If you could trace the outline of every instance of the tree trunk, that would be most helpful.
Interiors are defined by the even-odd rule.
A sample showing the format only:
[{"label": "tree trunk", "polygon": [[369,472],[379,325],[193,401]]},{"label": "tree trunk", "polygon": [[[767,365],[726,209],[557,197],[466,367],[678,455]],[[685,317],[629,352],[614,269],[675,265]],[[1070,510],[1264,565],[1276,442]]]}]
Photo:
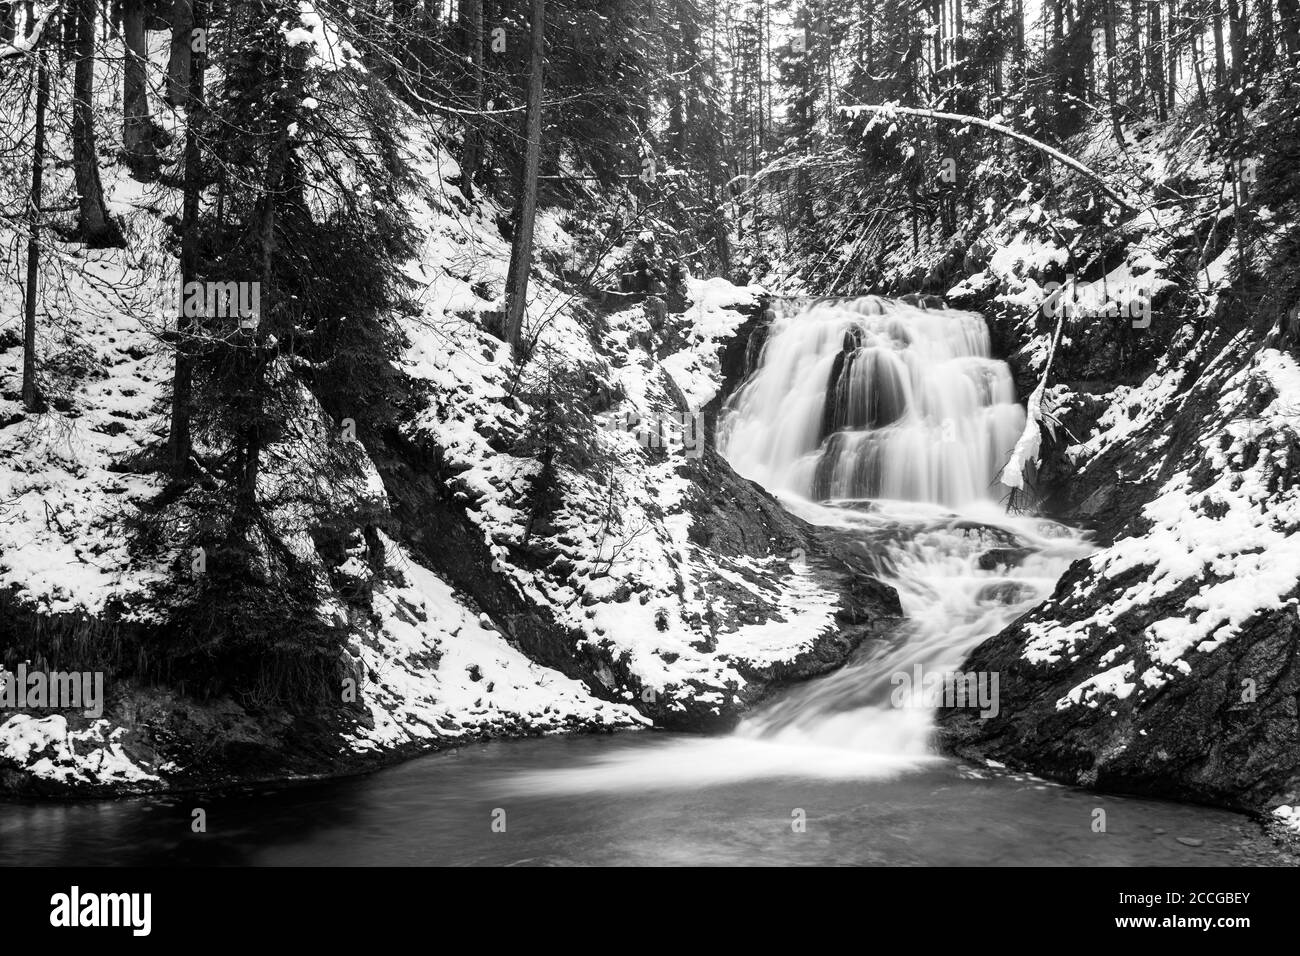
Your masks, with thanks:
[{"label": "tree trunk", "polygon": [[1229,24],[1229,47],[1231,55],[1231,63],[1228,76],[1229,96],[1234,112],[1240,108],[1241,97],[1238,91],[1242,90],[1243,82],[1249,78],[1246,71],[1247,63],[1245,28],[1245,12],[1243,0],[1227,0],[1227,9]]},{"label": "tree trunk", "polygon": [[1272,0],[1259,0],[1257,7],[1259,27],[1255,46],[1258,54],[1257,66],[1258,70],[1257,76],[1261,77],[1265,76],[1274,68],[1276,61],[1276,41],[1274,29],[1274,16]]},{"label": "tree trunk", "polygon": [[[260,472],[260,456],[265,442],[264,429],[266,378],[271,355],[259,342],[252,352],[251,380],[248,387],[249,401],[240,457],[242,468],[236,518],[231,527],[244,530],[257,511],[257,485]],[[289,117],[285,116],[268,160],[258,231],[258,243],[261,261],[260,280],[263,291],[269,294],[273,289],[274,275],[274,255],[278,247],[275,231],[277,227],[277,197],[283,192],[290,151]],[[270,306],[263,299],[262,318],[270,312]]]},{"label": "tree trunk", "polygon": [[1106,0],[1103,14],[1106,50],[1106,63],[1107,95],[1110,102],[1109,107],[1112,130],[1116,143],[1122,148],[1126,146],[1119,117],[1118,89],[1115,74],[1115,62],[1117,57],[1116,36],[1116,11],[1115,0]]},{"label": "tree trunk", "polygon": [[48,69],[44,52],[38,52],[37,57],[37,79],[34,140],[29,214],[30,220],[27,254],[24,314],[24,334],[22,400],[24,407],[31,412],[39,411],[41,404],[36,379],[36,313],[37,277],[39,262],[39,237],[43,184],[43,168],[45,157],[45,122],[49,91]]},{"label": "tree trunk", "polygon": [[[187,112],[184,150],[185,164],[182,207],[180,272],[181,290],[189,282],[199,280],[199,205],[202,183],[200,167],[201,157],[198,128],[203,112],[205,54],[197,51],[194,56],[185,58],[191,74],[185,78],[184,88],[187,96],[192,92],[193,100]],[[180,308],[177,315],[177,336],[168,445],[168,460],[173,477],[182,481],[188,472],[191,447],[190,416],[192,393],[191,321]],[[191,8],[187,1],[187,13],[191,27],[202,23],[203,7]],[[177,305],[184,303],[180,296]]]},{"label": "tree trunk", "polygon": [[94,31],[97,0],[75,0],[76,57],[74,71],[72,139],[74,175],[78,194],[78,235],[87,244],[96,247],[121,245],[123,241],[106,208],[97,162],[94,128]]},{"label": "tree trunk", "polygon": [[1201,67],[1201,61],[1204,54],[1203,45],[1197,35],[1193,33],[1191,40],[1193,74],[1196,86],[1199,103],[1202,109],[1208,109],[1208,99]]},{"label": "tree trunk", "polygon": [[1146,93],[1146,82],[1142,42],[1142,20],[1139,0],[1130,0],[1129,16],[1130,20],[1130,42],[1131,46],[1127,78],[1130,89],[1130,103],[1141,109]]},{"label": "tree trunk", "polygon": [[1176,42],[1177,32],[1176,13],[1178,4],[1176,0],[1168,0],[1167,26],[1165,35],[1167,48],[1166,53],[1167,72],[1166,95],[1168,112],[1172,115],[1177,106],[1176,97],[1178,74],[1178,46]]},{"label": "tree trunk", "polygon": [[892,119],[894,113],[977,126],[995,132],[1031,147],[1058,163],[1080,173],[1096,184],[1101,191],[1115,202],[1120,209],[1127,211],[1135,211],[1139,208],[1132,199],[1121,195],[1120,191],[1097,173],[1077,160],[1057,149],[1011,127],[975,116],[895,105],[858,104],[844,107],[845,112],[851,115],[860,112],[884,113]]},{"label": "tree trunk", "polygon": [[1223,30],[1223,15],[1222,0],[1212,0],[1212,18],[1215,60],[1214,84],[1216,97],[1222,94],[1224,87],[1226,72]]},{"label": "tree trunk", "polygon": [[[462,10],[468,14],[468,38],[472,71],[473,95],[473,108],[482,111],[484,103],[484,75],[483,52],[484,33],[482,0],[463,0]],[[462,157],[460,190],[466,199],[473,199],[473,184],[481,159],[482,139],[479,126],[483,121],[481,117],[473,117],[466,122]]]},{"label": "tree trunk", "polygon": [[1158,0],[1148,0],[1148,33],[1147,56],[1148,82],[1153,94],[1158,118],[1163,122],[1168,116],[1166,95],[1164,63],[1162,55],[1163,43],[1163,23]]},{"label": "tree trunk", "polygon": [[1300,4],[1295,0],[1277,0],[1279,27],[1284,52],[1286,65],[1295,65],[1300,58]]},{"label": "tree trunk", "polygon": [[138,179],[152,179],[156,169],[155,130],[150,113],[147,86],[148,43],[145,25],[145,0],[123,0],[122,16],[125,56],[123,79],[123,145],[127,163]]},{"label": "tree trunk", "polygon": [[537,183],[542,123],[542,102],[544,59],[544,24],[545,0],[531,0],[530,51],[530,68],[525,126],[526,150],[519,183],[520,211],[513,237],[507,284],[506,340],[515,355],[519,355],[523,320],[531,265],[533,236],[537,197]]},{"label": "tree trunk", "polygon": [[188,88],[191,75],[192,45],[196,26],[192,0],[173,0],[171,20],[172,28],[171,46],[167,71],[166,100],[174,106],[184,105],[188,97]]}]

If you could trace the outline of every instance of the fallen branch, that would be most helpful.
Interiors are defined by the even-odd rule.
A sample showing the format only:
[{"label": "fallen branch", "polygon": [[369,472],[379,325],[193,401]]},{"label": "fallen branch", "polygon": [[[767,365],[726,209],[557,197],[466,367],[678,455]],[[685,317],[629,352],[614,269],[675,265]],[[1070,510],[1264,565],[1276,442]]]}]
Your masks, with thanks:
[{"label": "fallen branch", "polygon": [[1132,200],[1125,198],[1100,175],[1073,158],[1038,140],[1003,125],[977,117],[918,108],[906,107],[892,104],[882,105],[863,104],[841,107],[842,111],[852,115],[862,112],[869,112],[886,116],[891,116],[899,113],[978,126],[1011,138],[1030,146],[1059,163],[1079,173],[1094,182],[1101,191],[1127,212],[1136,212],[1141,207]]},{"label": "fallen branch", "polygon": [[[1055,353],[1063,332],[1066,310],[1061,308],[1056,327],[1054,331],[1040,381],[1026,402],[1026,424],[999,476],[1001,483],[1009,488],[1023,490],[1025,486],[1025,472],[1028,467],[1039,465],[1042,436],[1041,431],[1044,422],[1043,401]],[[1064,295],[1063,288],[1058,295]]]}]

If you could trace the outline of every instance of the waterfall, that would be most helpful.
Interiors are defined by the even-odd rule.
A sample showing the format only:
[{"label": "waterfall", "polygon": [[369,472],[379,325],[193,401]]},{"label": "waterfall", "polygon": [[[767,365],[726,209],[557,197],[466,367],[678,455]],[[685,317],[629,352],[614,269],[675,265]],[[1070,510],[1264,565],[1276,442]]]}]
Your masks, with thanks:
[{"label": "waterfall", "polygon": [[[791,691],[741,724],[741,737],[803,747],[836,747],[887,755],[921,757],[929,752],[935,700],[924,692],[922,677],[955,675],[968,651],[1046,597],[1070,562],[1092,550],[1082,534],[1040,517],[1006,515],[999,503],[1008,491],[996,478],[1026,424],[1007,363],[991,357],[989,331],[981,315],[965,311],[920,308],[900,301],[866,297],[790,310],[774,319],[754,371],[724,407],[717,431],[718,449],[740,473],[776,492],[788,509],[814,523],[837,526],[867,539],[899,594],[906,621],[888,637],[868,642],[842,670]],[[997,696],[999,675],[971,675],[989,695]]]},{"label": "waterfall", "polygon": [[773,321],[755,373],[726,404],[718,428],[718,449],[739,472],[775,491],[786,491],[814,500],[882,498],[958,506],[1003,495],[1008,490],[995,479],[1026,423],[1007,364],[990,357],[989,332],[981,316],[971,312],[925,309],[875,296],[843,302],[819,303],[803,311],[783,313]]}]

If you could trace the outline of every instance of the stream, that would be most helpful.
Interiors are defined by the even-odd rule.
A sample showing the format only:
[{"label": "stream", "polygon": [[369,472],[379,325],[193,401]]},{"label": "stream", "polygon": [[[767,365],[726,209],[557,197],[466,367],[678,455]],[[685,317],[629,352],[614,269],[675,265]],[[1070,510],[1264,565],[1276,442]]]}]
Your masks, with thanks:
[{"label": "stream", "polygon": [[[143,798],[106,802],[8,805],[0,814],[0,862],[7,864],[259,864],[264,865],[565,864],[1217,865],[1288,862],[1248,817],[1210,808],[1095,793],[938,756],[932,751],[933,674],[942,695],[970,649],[1048,596],[1067,565],[1093,550],[1085,534],[1041,517],[1008,514],[998,472],[1026,424],[1007,365],[990,356],[988,330],[980,316],[871,298],[821,305],[775,319],[756,371],[727,404],[719,424],[719,448],[741,473],[767,486],[794,514],[848,530],[867,544],[882,577],[898,589],[906,620],[891,636],[863,645],[843,669],[790,690],[752,715],[731,736],[712,738],[652,732],[491,742],[432,755],[364,777],[242,794]],[[963,675],[966,707],[996,708],[998,675]],[[207,833],[190,832],[191,810],[206,810]]]}]

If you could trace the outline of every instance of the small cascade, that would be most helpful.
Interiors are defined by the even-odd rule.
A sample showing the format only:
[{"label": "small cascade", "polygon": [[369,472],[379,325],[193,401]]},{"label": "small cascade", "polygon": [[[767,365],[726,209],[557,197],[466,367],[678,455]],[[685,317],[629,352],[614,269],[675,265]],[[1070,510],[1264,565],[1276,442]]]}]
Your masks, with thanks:
[{"label": "small cascade", "polygon": [[815,500],[878,498],[930,502],[953,506],[997,498],[1006,491],[995,479],[1026,421],[1006,362],[991,358],[987,325],[977,313],[948,310],[929,310],[875,296],[850,301],[819,303],[803,311],[778,316],[768,334],[757,371],[726,404],[718,429],[718,448],[739,472],[769,487]]},{"label": "small cascade", "polygon": [[[897,589],[907,621],[887,639],[866,644],[842,670],[795,689],[742,724],[739,736],[797,747],[843,748],[901,757],[928,754],[935,700],[928,683],[955,673],[970,650],[1046,597],[1070,562],[1092,550],[1081,533],[1046,519],[1007,515],[998,502],[1008,491],[997,478],[1026,422],[1007,363],[991,357],[988,328],[980,315],[963,311],[921,308],[899,301],[869,297],[824,303],[778,315],[768,333],[756,370],[725,406],[718,428],[718,448],[737,470],[780,496],[790,510],[813,523],[837,526],[869,540],[883,576]],[[996,707],[997,675],[974,675],[988,712]]]}]

